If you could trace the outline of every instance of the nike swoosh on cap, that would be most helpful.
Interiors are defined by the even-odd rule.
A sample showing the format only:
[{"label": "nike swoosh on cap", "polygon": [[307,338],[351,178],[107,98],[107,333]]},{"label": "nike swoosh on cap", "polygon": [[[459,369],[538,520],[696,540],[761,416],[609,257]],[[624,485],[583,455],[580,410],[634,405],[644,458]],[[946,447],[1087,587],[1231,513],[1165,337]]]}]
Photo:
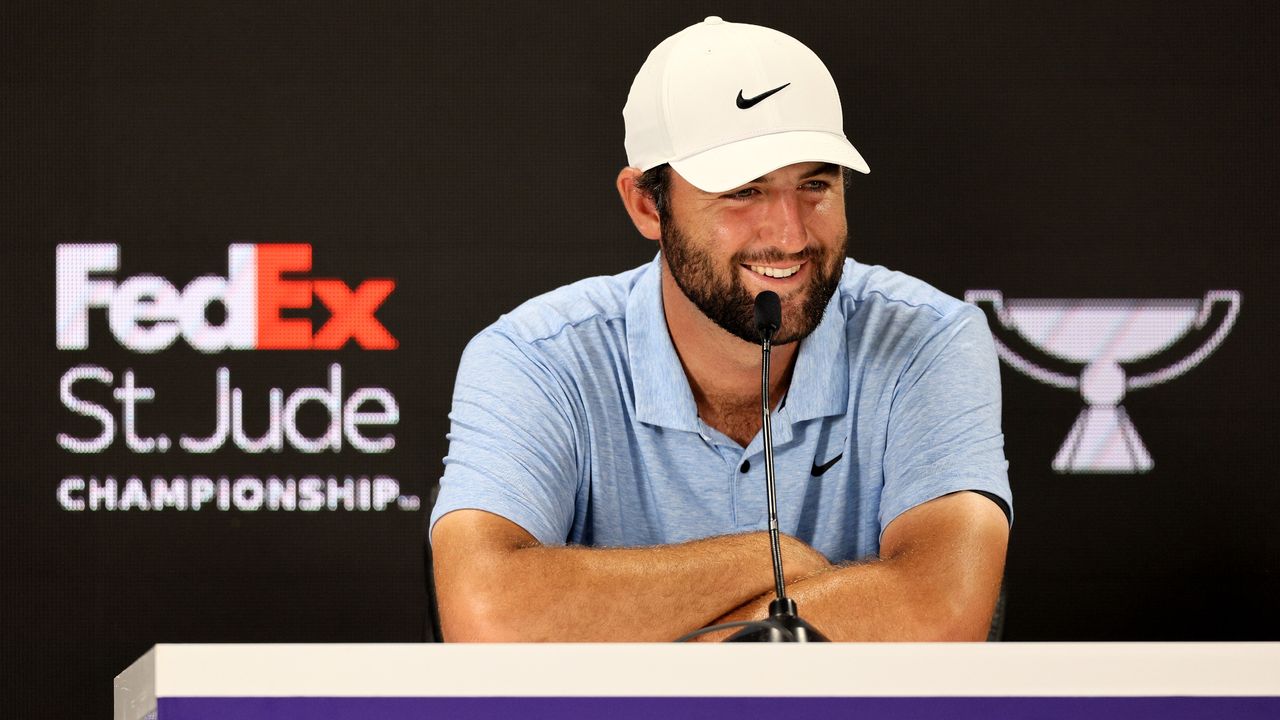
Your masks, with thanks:
[{"label": "nike swoosh on cap", "polygon": [[744,98],[742,90],[739,91],[736,100],[737,107],[741,109],[748,109],[790,85],[789,81],[788,83],[750,98]]},{"label": "nike swoosh on cap", "polygon": [[828,461],[820,465],[815,462],[811,470],[811,476],[818,477],[822,475],[831,467],[835,464],[843,457],[843,453],[841,453]]}]

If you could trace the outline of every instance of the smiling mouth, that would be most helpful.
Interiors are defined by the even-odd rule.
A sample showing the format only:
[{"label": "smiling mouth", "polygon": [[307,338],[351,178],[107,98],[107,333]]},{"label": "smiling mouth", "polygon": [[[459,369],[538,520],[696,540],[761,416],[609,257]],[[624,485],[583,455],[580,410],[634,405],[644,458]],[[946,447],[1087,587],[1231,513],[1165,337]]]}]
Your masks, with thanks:
[{"label": "smiling mouth", "polygon": [[800,263],[795,265],[787,267],[773,267],[757,265],[744,265],[742,266],[757,274],[767,277],[778,279],[782,279],[790,277],[796,274],[800,270],[804,263]]}]

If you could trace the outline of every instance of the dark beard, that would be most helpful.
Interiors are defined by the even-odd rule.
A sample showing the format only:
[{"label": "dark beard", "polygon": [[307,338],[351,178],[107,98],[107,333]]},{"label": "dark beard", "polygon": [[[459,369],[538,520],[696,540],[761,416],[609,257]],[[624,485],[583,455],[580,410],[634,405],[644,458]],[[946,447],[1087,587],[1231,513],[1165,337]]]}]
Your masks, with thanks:
[{"label": "dark beard", "polygon": [[833,258],[824,257],[822,253],[807,247],[798,256],[787,256],[779,252],[768,252],[748,258],[735,258],[727,282],[718,276],[712,260],[708,255],[695,249],[673,221],[669,220],[662,224],[661,249],[674,280],[687,297],[715,324],[744,341],[755,344],[761,342],[754,326],[754,297],[747,289],[736,269],[741,264],[804,260],[810,263],[814,271],[808,283],[799,292],[805,297],[799,307],[795,307],[793,296],[783,297],[783,323],[773,341],[774,346],[795,342],[811,334],[821,321],[827,305],[841,280],[847,236],[841,238]]}]

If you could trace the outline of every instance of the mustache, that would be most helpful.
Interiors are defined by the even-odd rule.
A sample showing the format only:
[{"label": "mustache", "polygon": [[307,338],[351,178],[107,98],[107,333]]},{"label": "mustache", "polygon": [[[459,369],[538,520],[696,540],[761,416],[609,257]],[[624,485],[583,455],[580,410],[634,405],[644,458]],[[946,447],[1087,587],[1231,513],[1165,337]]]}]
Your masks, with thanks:
[{"label": "mustache", "polygon": [[769,248],[749,253],[740,253],[734,256],[733,261],[737,264],[784,263],[796,263],[817,259],[823,257],[823,252],[811,246],[807,246],[798,253],[786,253],[776,248]]}]

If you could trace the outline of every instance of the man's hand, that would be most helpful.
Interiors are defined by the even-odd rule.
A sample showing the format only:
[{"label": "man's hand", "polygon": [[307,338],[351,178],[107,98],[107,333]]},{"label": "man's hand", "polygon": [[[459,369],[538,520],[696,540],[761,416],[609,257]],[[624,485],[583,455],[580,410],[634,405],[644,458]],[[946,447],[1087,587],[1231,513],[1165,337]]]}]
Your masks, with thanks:
[{"label": "man's hand", "polygon": [[[432,532],[437,594],[443,633],[448,641],[668,641],[703,626],[773,587],[768,535],[763,532],[715,537],[686,543],[645,548],[542,547],[526,530],[500,516],[477,510],[457,510],[439,519]],[[783,536],[781,544],[788,581],[795,581],[831,567],[825,557],[795,537]]]},{"label": "man's hand", "polygon": [[[935,499],[903,513],[884,530],[879,561],[831,568],[787,586],[788,595],[797,601],[800,616],[832,640],[894,641],[985,640],[1003,572],[1009,529],[1004,513],[988,499],[971,492],[957,492]],[[766,618],[772,591],[709,624]],[[702,635],[699,640],[723,640],[731,631]]]}]

